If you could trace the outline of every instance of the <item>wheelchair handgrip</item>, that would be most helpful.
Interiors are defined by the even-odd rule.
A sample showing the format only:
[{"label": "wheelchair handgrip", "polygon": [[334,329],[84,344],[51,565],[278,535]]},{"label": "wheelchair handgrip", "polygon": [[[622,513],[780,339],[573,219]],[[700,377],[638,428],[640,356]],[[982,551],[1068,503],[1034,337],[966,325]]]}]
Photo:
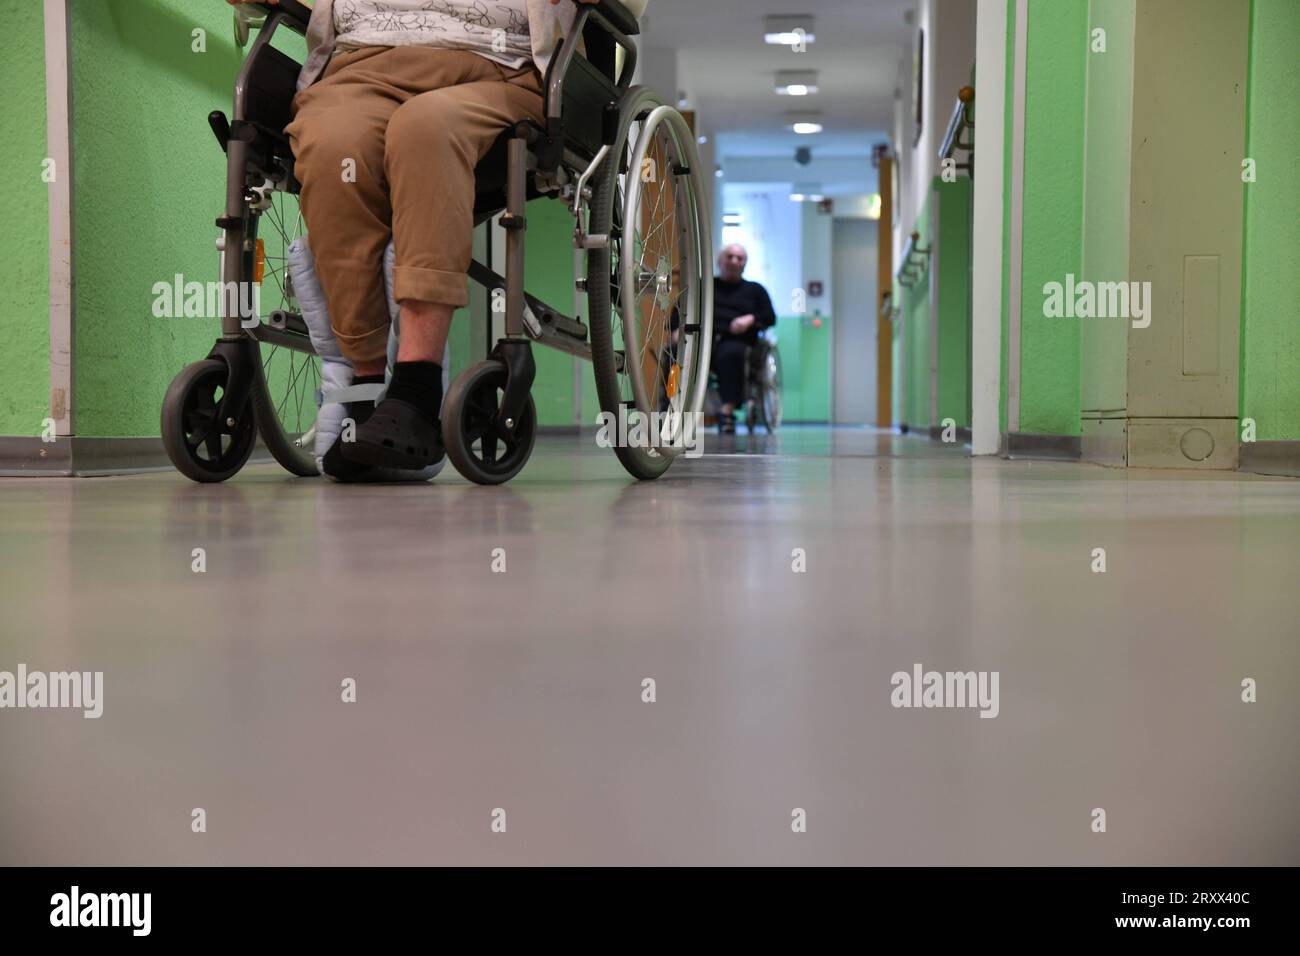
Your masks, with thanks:
[{"label": "wheelchair handgrip", "polygon": [[270,14],[279,11],[287,15],[291,26],[305,35],[313,11],[299,0],[280,0],[277,4],[263,2],[256,4],[263,12]]},{"label": "wheelchair handgrip", "polygon": [[628,36],[638,35],[640,31],[637,19],[619,0],[600,0],[599,4],[594,5],[594,9],[604,16],[613,27]]}]

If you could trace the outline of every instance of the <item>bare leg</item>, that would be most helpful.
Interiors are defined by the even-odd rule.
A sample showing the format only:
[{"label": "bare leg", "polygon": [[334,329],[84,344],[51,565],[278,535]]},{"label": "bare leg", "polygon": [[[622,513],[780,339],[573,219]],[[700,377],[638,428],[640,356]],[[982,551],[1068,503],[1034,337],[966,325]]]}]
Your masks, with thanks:
[{"label": "bare leg", "polygon": [[398,362],[429,362],[441,364],[445,353],[454,307],[431,302],[407,299],[400,302],[400,334]]},{"label": "bare leg", "polygon": [[355,377],[363,377],[384,376],[386,368],[386,359],[380,358],[374,360],[363,362],[353,362]]},{"label": "bare leg", "polygon": [[[404,362],[418,361],[441,364],[444,355],[454,308],[434,303],[415,300],[403,300],[400,304],[400,335],[398,360]],[[386,368],[386,358],[379,358],[370,361],[353,363],[356,376],[383,375]]]}]

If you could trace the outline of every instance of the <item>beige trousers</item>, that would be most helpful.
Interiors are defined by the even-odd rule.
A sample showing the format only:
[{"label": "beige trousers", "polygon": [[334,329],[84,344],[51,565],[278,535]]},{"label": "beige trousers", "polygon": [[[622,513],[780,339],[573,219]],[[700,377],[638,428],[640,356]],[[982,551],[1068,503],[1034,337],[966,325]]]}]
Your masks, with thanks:
[{"label": "beige trousers", "polygon": [[355,362],[370,362],[386,355],[389,320],[382,271],[382,255],[391,238],[396,249],[395,297],[461,307],[469,301],[466,272],[471,261],[475,166],[505,128],[523,119],[543,120],[542,78],[531,64],[512,70],[471,52],[412,46],[343,49],[335,54],[323,78],[294,97],[294,119],[287,130],[296,158],[296,175],[302,185],[301,206],[336,337],[345,356]]}]

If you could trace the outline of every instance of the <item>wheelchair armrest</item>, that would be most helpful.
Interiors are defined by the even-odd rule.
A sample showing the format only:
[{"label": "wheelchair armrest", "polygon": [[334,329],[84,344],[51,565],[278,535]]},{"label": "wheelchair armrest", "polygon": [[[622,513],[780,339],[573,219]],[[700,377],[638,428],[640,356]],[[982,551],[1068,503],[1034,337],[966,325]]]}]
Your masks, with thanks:
[{"label": "wheelchair armrest", "polygon": [[[637,48],[630,36],[640,32],[636,19],[618,0],[602,0],[597,4],[578,3],[575,19],[567,35],[557,45],[545,78],[546,130],[551,147],[543,157],[543,168],[553,168],[562,147],[566,101],[582,100],[580,111],[586,113],[596,104],[593,99],[603,99],[606,104],[615,103],[630,85],[637,61]],[[598,53],[593,47],[595,35],[588,40],[588,58],[577,57],[577,46],[590,29],[602,30],[603,51]],[[567,78],[576,60],[587,60],[573,72],[582,75],[575,83],[583,89],[581,94],[570,93],[566,88]],[[613,72],[615,45],[624,49],[625,55],[621,74],[616,81]],[[605,122],[603,116],[586,116],[585,120],[598,126]],[[595,138],[609,140],[609,133],[602,133]],[[594,96],[600,90],[602,96]]]},{"label": "wheelchair armrest", "polygon": [[280,0],[275,4],[261,2],[256,5],[267,15],[281,11],[287,16],[287,24],[297,32],[305,35],[313,11],[299,0]]},{"label": "wheelchair armrest", "polygon": [[634,36],[639,34],[639,25],[636,17],[618,0],[601,0],[598,4],[594,5],[594,11],[601,15],[608,25],[628,36]]}]

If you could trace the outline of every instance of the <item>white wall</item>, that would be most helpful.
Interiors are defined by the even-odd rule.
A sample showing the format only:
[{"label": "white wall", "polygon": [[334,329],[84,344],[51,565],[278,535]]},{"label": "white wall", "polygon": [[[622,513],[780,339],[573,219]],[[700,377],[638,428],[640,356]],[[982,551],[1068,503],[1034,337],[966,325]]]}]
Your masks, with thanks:
[{"label": "white wall", "polygon": [[789,183],[727,183],[723,187],[723,211],[740,213],[745,221],[737,230],[725,229],[724,237],[745,245],[750,257],[744,278],[764,284],[771,298],[777,315],[791,314],[792,291],[803,286],[802,205],[789,200]]},{"label": "white wall", "polygon": [[1004,123],[1007,3],[1003,0],[979,0],[976,116],[979,132],[978,147],[980,168],[993,173],[977,177],[974,184],[972,306],[972,453],[976,455],[997,455],[1000,443],[1001,307],[1002,239],[1004,196],[1002,171],[1004,167]]},{"label": "white wall", "polygon": [[[802,286],[806,291],[812,281],[820,281],[823,285],[823,295],[818,297],[807,294],[805,314],[830,315],[833,291],[832,245],[834,217],[820,212],[816,203],[805,202],[798,204],[801,208],[802,248]],[[791,304],[788,299],[782,308],[789,314]]]},{"label": "white wall", "polygon": [[[971,69],[975,61],[975,0],[916,0],[912,42],[903,54],[900,75],[901,96],[896,103],[895,147],[900,163],[901,188],[900,219],[895,225],[895,260],[899,257],[938,170],[937,151],[947,127],[959,88],[971,83]],[[914,144],[915,130],[912,84],[915,32],[921,28],[925,33],[923,97],[924,122],[920,138]]]},{"label": "white wall", "polygon": [[876,381],[877,223],[861,218],[843,218],[836,216],[833,229],[835,292],[832,309],[831,327],[833,348],[832,363],[833,391],[832,420],[841,424],[866,424],[874,422],[876,417]]}]

